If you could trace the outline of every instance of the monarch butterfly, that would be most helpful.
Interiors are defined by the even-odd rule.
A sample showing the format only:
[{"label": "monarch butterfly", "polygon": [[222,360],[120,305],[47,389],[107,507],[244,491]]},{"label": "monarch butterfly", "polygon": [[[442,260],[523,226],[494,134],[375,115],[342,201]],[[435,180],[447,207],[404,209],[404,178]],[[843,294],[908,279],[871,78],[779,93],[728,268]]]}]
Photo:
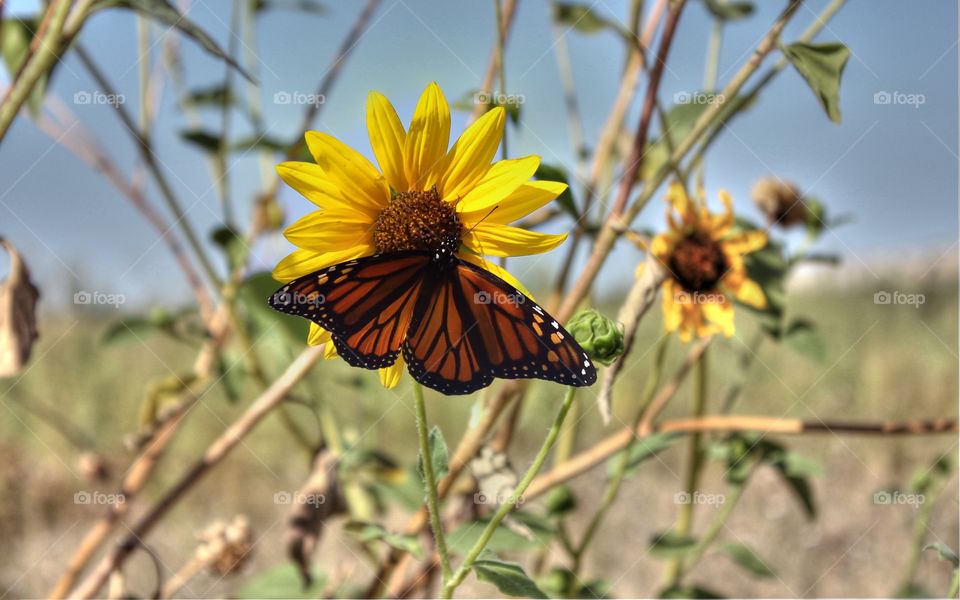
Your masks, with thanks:
[{"label": "monarch butterfly", "polygon": [[494,378],[539,378],[573,386],[587,386],[596,382],[596,371],[586,353],[557,321],[507,281],[456,256],[456,239],[441,242],[436,250],[409,250],[379,254],[341,263],[296,279],[280,288],[269,298],[269,305],[280,312],[305,317],[329,331],[338,352],[349,365],[373,370],[393,365],[401,351],[413,378],[421,384],[446,394],[467,394],[489,385]]}]

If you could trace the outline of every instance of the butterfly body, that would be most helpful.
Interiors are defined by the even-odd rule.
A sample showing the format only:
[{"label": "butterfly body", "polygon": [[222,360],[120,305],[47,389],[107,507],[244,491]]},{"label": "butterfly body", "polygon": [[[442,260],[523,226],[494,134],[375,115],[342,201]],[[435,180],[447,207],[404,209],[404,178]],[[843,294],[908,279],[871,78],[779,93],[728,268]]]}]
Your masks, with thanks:
[{"label": "butterfly body", "polygon": [[349,365],[370,369],[390,367],[401,353],[414,380],[446,394],[467,394],[490,384],[494,378],[539,378],[574,386],[590,385],[596,381],[596,371],[586,353],[552,316],[506,281],[457,255],[458,238],[442,241],[432,249],[391,252],[344,262],[295,280],[280,288],[269,300],[270,306],[281,312],[307,318],[329,331],[339,354]]}]

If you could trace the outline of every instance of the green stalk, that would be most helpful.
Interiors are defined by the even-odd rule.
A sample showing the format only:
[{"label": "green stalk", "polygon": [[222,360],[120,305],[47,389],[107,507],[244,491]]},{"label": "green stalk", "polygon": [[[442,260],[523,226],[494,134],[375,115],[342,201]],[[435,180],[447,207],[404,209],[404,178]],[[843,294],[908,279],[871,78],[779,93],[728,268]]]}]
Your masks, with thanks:
[{"label": "green stalk", "polygon": [[425,404],[422,386],[414,380],[412,384],[414,394],[417,426],[426,495],[427,506],[436,548],[440,558],[442,578],[445,584],[450,580],[452,570],[439,512],[439,503],[436,478],[433,470],[432,455],[430,447]]},{"label": "green stalk", "polygon": [[728,520],[741,497],[745,488],[746,480],[739,482],[730,484],[723,506],[718,512],[711,524],[697,544],[686,564],[684,570],[688,572],[699,562]]},{"label": "green stalk", "polygon": [[[572,554],[573,562],[572,570],[574,574],[579,574],[582,559],[588,547],[598,530],[609,509],[616,499],[629,465],[629,459],[633,446],[639,439],[635,434],[620,454],[616,469],[607,484],[599,507],[587,528],[579,545]],[[659,385],[666,352],[671,336],[667,335],[662,337],[659,344],[650,376],[647,380],[636,415],[633,422],[632,431],[636,431]]]},{"label": "green stalk", "polygon": [[[677,521],[674,528],[677,534],[683,536],[688,536],[691,530],[695,503],[692,500],[697,492],[703,463],[702,434],[698,432],[691,436],[687,465],[687,476],[685,490],[691,501],[680,505]],[[708,374],[707,352],[705,350],[697,364],[693,403],[693,417],[698,418],[704,416]],[[674,588],[679,584],[683,574],[683,565],[681,557],[672,560],[668,566],[666,588]]]},{"label": "green stalk", "polygon": [[454,592],[467,576],[475,562],[484,549],[507,514],[515,508],[516,504],[541,469],[560,432],[563,423],[573,403],[576,388],[570,387],[567,391],[560,409],[544,441],[533,462],[515,489],[512,499],[500,505],[497,511],[491,519],[477,541],[467,554],[463,562],[449,581],[444,584],[442,598],[452,598]]}]

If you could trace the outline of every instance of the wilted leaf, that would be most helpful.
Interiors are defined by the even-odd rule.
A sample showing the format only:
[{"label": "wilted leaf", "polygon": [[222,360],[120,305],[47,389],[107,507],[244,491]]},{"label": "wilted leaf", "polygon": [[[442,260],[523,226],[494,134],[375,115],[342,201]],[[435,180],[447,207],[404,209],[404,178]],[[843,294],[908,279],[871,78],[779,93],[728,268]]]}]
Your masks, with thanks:
[{"label": "wilted leaf", "polygon": [[743,544],[737,543],[726,543],[720,547],[720,550],[728,555],[740,566],[749,572],[759,577],[766,578],[774,577],[775,573],[751,548]]},{"label": "wilted leaf", "polygon": [[217,43],[202,29],[194,22],[181,13],[169,0],[97,0],[94,5],[94,10],[113,8],[122,8],[136,11],[168,27],[175,28],[201,46],[205,51],[223,60],[250,81],[256,83],[255,79],[239,64],[221,49]]},{"label": "wilted leaf", "polygon": [[484,559],[475,562],[473,567],[479,580],[493,583],[499,591],[510,596],[532,598],[547,598],[546,594],[529,578],[519,564],[492,559]]},{"label": "wilted leaf", "polygon": [[287,553],[297,568],[304,587],[310,587],[313,583],[313,574],[311,568],[311,557],[322,533],[327,520],[332,516],[345,511],[337,473],[337,457],[331,452],[325,449],[316,456],[313,469],[305,484],[294,496],[286,492],[278,492],[274,497],[275,503],[287,503],[291,505],[288,521],[287,544]]},{"label": "wilted leaf", "polygon": [[676,532],[670,531],[654,536],[648,549],[649,554],[655,558],[668,559],[679,558],[684,556],[695,548],[697,543],[696,539],[690,536],[677,534]]},{"label": "wilted leaf", "polygon": [[0,377],[9,377],[21,372],[29,360],[34,342],[38,336],[36,325],[36,306],[40,291],[31,282],[28,268],[16,248],[9,242],[0,238],[0,245],[6,249],[10,263],[9,275],[0,285]]},{"label": "wilted leaf", "polygon": [[841,120],[839,101],[840,84],[843,71],[851,51],[843,44],[838,42],[817,44],[798,42],[784,47],[785,56],[804,78],[821,103],[829,118],[838,124]]}]

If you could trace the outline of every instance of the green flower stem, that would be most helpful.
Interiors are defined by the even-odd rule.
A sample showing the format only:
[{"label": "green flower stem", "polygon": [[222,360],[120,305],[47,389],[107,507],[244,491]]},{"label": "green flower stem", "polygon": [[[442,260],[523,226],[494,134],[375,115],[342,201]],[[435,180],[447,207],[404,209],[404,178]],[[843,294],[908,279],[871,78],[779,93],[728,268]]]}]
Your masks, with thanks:
[{"label": "green flower stem", "polygon": [[499,525],[511,510],[515,508],[518,499],[520,499],[541,469],[557,438],[575,397],[576,388],[570,387],[567,391],[560,409],[544,441],[533,462],[515,489],[511,501],[501,504],[477,541],[467,554],[463,562],[443,588],[442,598],[452,598],[454,591],[463,581],[469,573],[473,565],[489,542]]},{"label": "green flower stem", "polygon": [[[685,490],[689,498],[693,498],[697,491],[703,462],[702,434],[698,432],[691,436],[687,465],[687,476]],[[708,375],[708,354],[705,350],[697,364],[697,368],[694,393],[693,418],[699,418],[704,415]],[[691,502],[681,505],[674,529],[678,535],[685,536],[689,535],[692,528],[692,523],[695,503]],[[682,558],[675,558],[668,566],[666,588],[672,588],[679,584],[683,574],[683,565]]]},{"label": "green flower stem", "polygon": [[[633,446],[639,438],[635,434],[620,454],[616,469],[606,486],[599,508],[589,524],[578,547],[572,552],[573,564],[572,570],[574,574],[579,574],[582,559],[588,547],[598,530],[601,523],[612,505],[616,499],[629,465],[629,459]],[[664,335],[661,339],[657,349],[651,373],[647,380],[631,430],[636,431],[659,385],[667,347],[672,336]]]},{"label": "green flower stem", "polygon": [[417,426],[426,495],[426,499],[430,522],[434,537],[436,549],[440,558],[442,578],[445,584],[451,579],[451,569],[449,557],[439,511],[439,503],[436,478],[433,470],[432,455],[430,447],[425,404],[422,386],[414,380],[412,384],[414,394]]},{"label": "green flower stem", "polygon": [[684,566],[684,570],[688,572],[698,563],[709,548],[725,525],[742,495],[746,484],[746,480],[730,484],[723,506],[719,510],[711,524],[697,544]]},{"label": "green flower stem", "polygon": [[947,596],[949,598],[957,598],[960,591],[960,569],[955,569],[952,577],[949,590]]}]

